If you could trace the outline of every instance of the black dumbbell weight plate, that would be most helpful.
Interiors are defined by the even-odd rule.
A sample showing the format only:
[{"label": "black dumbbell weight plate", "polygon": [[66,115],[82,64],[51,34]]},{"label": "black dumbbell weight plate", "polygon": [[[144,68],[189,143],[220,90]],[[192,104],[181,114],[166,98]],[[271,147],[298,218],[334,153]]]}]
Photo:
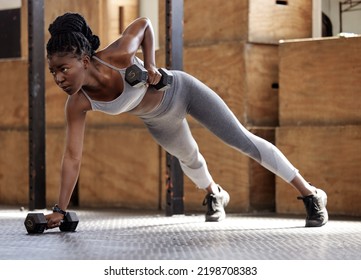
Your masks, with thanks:
[{"label": "black dumbbell weight plate", "polygon": [[46,218],[45,218],[44,214],[40,213],[29,213],[26,218],[24,222],[24,224],[28,233],[31,234],[39,233],[43,233],[46,228],[47,224]]},{"label": "black dumbbell weight plate", "polygon": [[75,212],[66,212],[66,214],[63,221],[59,227],[61,231],[66,232],[74,232],[76,229],[79,222],[79,220]]}]

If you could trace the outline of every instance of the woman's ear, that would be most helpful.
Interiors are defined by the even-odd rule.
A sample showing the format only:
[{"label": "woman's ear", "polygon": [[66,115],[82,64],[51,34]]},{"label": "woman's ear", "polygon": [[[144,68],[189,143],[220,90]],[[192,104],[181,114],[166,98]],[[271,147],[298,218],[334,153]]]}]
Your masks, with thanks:
[{"label": "woman's ear", "polygon": [[89,55],[84,55],[82,56],[82,60],[84,68],[85,69],[87,69],[89,67],[90,63],[90,59]]}]

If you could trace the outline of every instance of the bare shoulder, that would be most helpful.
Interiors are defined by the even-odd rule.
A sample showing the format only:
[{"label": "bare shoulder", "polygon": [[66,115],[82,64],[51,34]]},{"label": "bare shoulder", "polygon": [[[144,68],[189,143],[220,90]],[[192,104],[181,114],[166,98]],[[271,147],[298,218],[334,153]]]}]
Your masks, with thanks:
[{"label": "bare shoulder", "polygon": [[87,111],[91,110],[91,106],[90,102],[82,92],[78,92],[71,96],[69,96],[65,106],[65,109],[67,117],[72,117],[84,115]]},{"label": "bare shoulder", "polygon": [[135,20],[130,24],[128,26],[117,40],[114,41],[110,44],[104,49],[95,54],[100,58],[108,62],[112,62],[112,65],[122,68],[129,66],[132,62],[134,57],[140,48],[142,41],[143,41],[145,29],[150,26],[150,22],[148,18],[143,17]]},{"label": "bare shoulder", "polygon": [[122,44],[118,41],[122,40],[119,37],[119,39],[110,44],[108,47],[96,53],[96,56],[103,60],[104,61],[111,64],[112,65],[119,68],[125,68],[131,65],[132,59],[133,61],[134,54],[127,52],[127,50],[123,48],[122,49]]}]

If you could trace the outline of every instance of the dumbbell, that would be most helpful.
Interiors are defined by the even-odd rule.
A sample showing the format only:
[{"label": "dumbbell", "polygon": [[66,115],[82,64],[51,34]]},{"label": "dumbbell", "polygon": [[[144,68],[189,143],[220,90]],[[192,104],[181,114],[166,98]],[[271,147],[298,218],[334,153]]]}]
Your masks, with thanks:
[{"label": "dumbbell", "polygon": [[129,85],[130,84],[133,87],[140,87],[146,84],[147,82],[148,77],[148,73],[146,69],[142,67],[135,64],[132,65],[128,67],[127,68],[125,74],[125,79]]},{"label": "dumbbell", "polygon": [[[26,229],[29,234],[43,233],[47,228],[47,221],[44,214],[42,213],[29,213],[26,218],[24,222]],[[79,220],[75,212],[66,212],[66,213],[59,227],[60,231],[67,232],[73,232],[75,231],[78,224]]]},{"label": "dumbbell", "polygon": [[[127,68],[125,74],[125,80],[133,87],[139,87],[145,85],[147,82],[148,77],[148,73],[146,69],[145,68],[135,64]],[[159,68],[158,70],[161,74],[162,75],[161,79],[158,84],[152,86],[154,87],[154,88],[158,90],[163,91],[167,89],[172,85],[173,81],[173,75],[171,72],[164,68]]]}]

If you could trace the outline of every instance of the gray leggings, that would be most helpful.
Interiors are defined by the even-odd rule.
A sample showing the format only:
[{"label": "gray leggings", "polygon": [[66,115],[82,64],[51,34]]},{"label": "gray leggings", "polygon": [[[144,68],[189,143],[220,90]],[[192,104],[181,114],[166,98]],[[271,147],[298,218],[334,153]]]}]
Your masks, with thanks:
[{"label": "gray leggings", "polygon": [[172,71],[174,75],[174,83],[172,87],[166,91],[165,95],[160,105],[151,112],[142,115],[138,115],[143,121],[156,141],[169,153],[179,159],[183,171],[198,187],[203,189],[209,186],[213,181],[207,167],[206,161],[200,153],[197,144],[192,135],[185,117],[189,114],[222,140],[230,146],[254,159],[267,169],[289,182],[297,175],[298,171],[274,145],[267,141],[251,133],[242,125],[224,102],[215,92],[195,78],[181,71]]}]

